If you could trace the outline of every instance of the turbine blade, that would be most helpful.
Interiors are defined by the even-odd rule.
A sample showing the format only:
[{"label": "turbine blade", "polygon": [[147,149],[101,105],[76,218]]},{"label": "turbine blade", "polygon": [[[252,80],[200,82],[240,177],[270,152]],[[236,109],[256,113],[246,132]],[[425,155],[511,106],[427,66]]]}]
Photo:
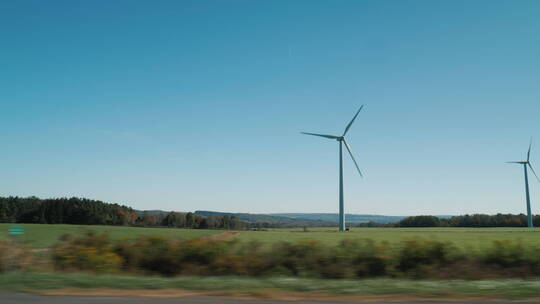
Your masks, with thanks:
[{"label": "turbine blade", "polygon": [[530,162],[528,162],[528,165],[531,170],[535,176],[538,181],[539,183],[540,181],[540,179],[533,168]]},{"label": "turbine blade", "polygon": [[531,160],[530,159],[530,155],[532,144],[532,138],[531,136],[530,143],[527,155],[527,161]]},{"label": "turbine blade", "polygon": [[344,143],[347,150],[348,150],[349,154],[353,161],[361,177],[363,177],[363,175],[355,159],[349,146],[345,140],[343,140],[343,144]]},{"label": "turbine blade", "polygon": [[518,161],[512,161],[508,162],[505,163],[523,164],[526,162],[524,162],[520,161],[522,162]]},{"label": "turbine blade", "polygon": [[362,105],[359,110],[358,110],[353,118],[350,122],[346,127],[345,132],[344,130],[343,136],[345,136],[348,131],[355,120],[362,109],[363,109],[364,105]]},{"label": "turbine blade", "polygon": [[339,136],[327,135],[323,134],[309,133],[305,132],[301,132],[302,134],[316,136],[332,139],[336,139],[340,138]]}]

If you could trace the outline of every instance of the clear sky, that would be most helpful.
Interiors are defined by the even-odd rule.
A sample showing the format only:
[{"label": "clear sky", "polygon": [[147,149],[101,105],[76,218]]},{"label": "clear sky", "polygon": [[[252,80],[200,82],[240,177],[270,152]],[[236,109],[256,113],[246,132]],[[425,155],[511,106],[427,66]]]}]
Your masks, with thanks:
[{"label": "clear sky", "polygon": [[[503,162],[524,159],[530,135],[539,142],[531,157],[540,165],[540,1],[312,1],[72,1],[0,1],[0,195],[52,197],[78,196],[125,204],[139,209],[208,210],[239,212],[337,212],[338,142],[302,135],[300,131],[340,134],[359,106],[366,105],[347,137],[366,178],[359,178],[349,158],[345,159],[345,200],[347,212],[390,215],[525,212],[522,168]],[[540,213],[540,184],[531,179],[533,212]]]}]

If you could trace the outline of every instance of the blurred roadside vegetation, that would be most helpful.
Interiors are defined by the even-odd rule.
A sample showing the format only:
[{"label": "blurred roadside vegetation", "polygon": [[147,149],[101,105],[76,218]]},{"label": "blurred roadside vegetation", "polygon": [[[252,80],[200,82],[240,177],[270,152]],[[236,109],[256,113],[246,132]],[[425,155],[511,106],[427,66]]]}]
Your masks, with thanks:
[{"label": "blurred roadside vegetation", "polygon": [[459,247],[450,242],[412,238],[396,243],[376,242],[372,240],[342,240],[336,247],[315,241],[278,242],[266,247],[258,242],[244,242],[234,239],[222,240],[210,237],[182,240],[177,240],[156,236],[141,236],[136,238],[115,239],[106,234],[89,232],[81,236],[64,235],[60,242],[49,249],[33,249],[12,241],[0,241],[0,272],[37,272],[41,271],[80,272],[99,274],[128,274],[170,277],[185,276],[222,276],[267,277],[281,276],[302,278],[337,279],[399,278],[408,279],[463,279],[468,280],[510,278],[532,278],[540,275],[540,248],[517,241],[495,241],[489,246],[475,249]]},{"label": "blurred roadside vegetation", "polygon": [[209,276],[204,277],[196,276],[164,277],[105,274],[99,275],[80,273],[36,273],[12,272],[0,275],[0,289],[37,292],[49,290],[60,290],[65,289],[76,290],[95,289],[118,290],[129,290],[136,294],[136,290],[168,290],[177,289],[202,291],[212,295],[231,295],[252,296],[270,298],[280,294],[280,291],[293,292],[296,299],[301,299],[303,294],[314,292],[313,296],[320,300],[326,294],[330,296],[351,296],[370,297],[371,301],[378,296],[390,299],[406,299],[410,297],[456,299],[465,298],[469,300],[476,297],[480,300],[489,299],[534,299],[540,297],[540,280],[504,279],[500,280],[475,280],[471,281],[461,280],[414,280],[396,279],[332,280],[305,278],[273,277]]}]

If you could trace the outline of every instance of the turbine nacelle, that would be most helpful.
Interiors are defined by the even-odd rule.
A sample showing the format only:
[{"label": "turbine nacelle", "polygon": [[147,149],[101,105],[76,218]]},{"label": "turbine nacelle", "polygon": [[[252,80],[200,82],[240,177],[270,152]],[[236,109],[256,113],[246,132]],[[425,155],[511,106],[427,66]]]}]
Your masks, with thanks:
[{"label": "turbine nacelle", "polygon": [[525,161],[516,161],[506,162],[508,163],[519,164],[523,165],[527,167],[527,165],[538,181],[539,183],[540,181],[540,179],[536,173],[530,161],[531,152],[532,144],[532,138],[531,138],[529,147],[527,153],[527,160]]},{"label": "turbine nacelle", "polygon": [[363,177],[363,175],[352,153],[352,151],[345,139],[345,136],[354,122],[357,117],[364,106],[362,105],[356,113],[352,119],[346,127],[344,132],[342,136],[338,136],[325,134],[311,133],[305,132],[301,132],[302,134],[316,136],[330,139],[334,139],[339,142],[345,145],[346,148],[350,156],[353,161],[358,172],[361,177]]}]

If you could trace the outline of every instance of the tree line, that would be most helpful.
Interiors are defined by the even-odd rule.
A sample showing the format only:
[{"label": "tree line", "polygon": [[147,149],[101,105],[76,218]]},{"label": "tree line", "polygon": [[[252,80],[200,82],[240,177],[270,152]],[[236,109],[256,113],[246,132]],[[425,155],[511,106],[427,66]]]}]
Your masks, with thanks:
[{"label": "tree line", "polygon": [[[74,197],[70,198],[41,199],[36,197],[0,197],[0,222],[9,223],[75,224],[80,225],[123,225],[127,226],[170,227],[204,229],[230,229],[234,230],[251,229],[262,229],[278,227],[290,227],[294,225],[289,222],[284,222],[280,220],[276,222],[263,221],[254,222],[243,220],[238,216],[224,213],[201,212],[195,213],[166,212],[160,211],[138,211],[123,205],[113,204],[100,201]],[[425,215],[407,217],[399,222],[382,224],[373,222],[356,224],[361,227],[527,227],[527,217],[523,214],[498,214],[494,215],[478,214],[467,215],[439,218],[435,216]],[[533,218],[533,226],[540,226],[540,216],[536,214]]]},{"label": "tree line", "polygon": [[250,228],[250,224],[241,221],[236,216],[219,216],[213,215],[205,216],[197,215],[192,213],[137,211],[129,207],[100,201],[74,197],[70,198],[41,199],[36,197],[0,197],[0,222],[9,223],[69,224],[84,225],[114,225],[155,227],[159,226],[202,229],[231,229],[236,230]]},{"label": "tree line", "polygon": [[233,216],[237,217],[241,220],[251,224],[251,228],[255,228],[264,229],[271,228],[316,227],[336,227],[336,221],[325,221],[317,219],[309,219],[296,217],[291,217],[275,215],[242,213],[231,213],[211,211],[198,210],[193,213],[198,215],[207,216],[213,215],[220,216]]},{"label": "tree line", "polygon": [[[454,216],[447,218],[439,218],[435,216],[425,215],[408,217],[395,224],[391,224],[395,227],[527,227],[527,216],[523,214],[513,215],[515,214],[498,214],[494,215],[480,214],[474,214],[470,215],[466,214],[467,215]],[[540,226],[540,215],[533,216],[533,226]]]}]

